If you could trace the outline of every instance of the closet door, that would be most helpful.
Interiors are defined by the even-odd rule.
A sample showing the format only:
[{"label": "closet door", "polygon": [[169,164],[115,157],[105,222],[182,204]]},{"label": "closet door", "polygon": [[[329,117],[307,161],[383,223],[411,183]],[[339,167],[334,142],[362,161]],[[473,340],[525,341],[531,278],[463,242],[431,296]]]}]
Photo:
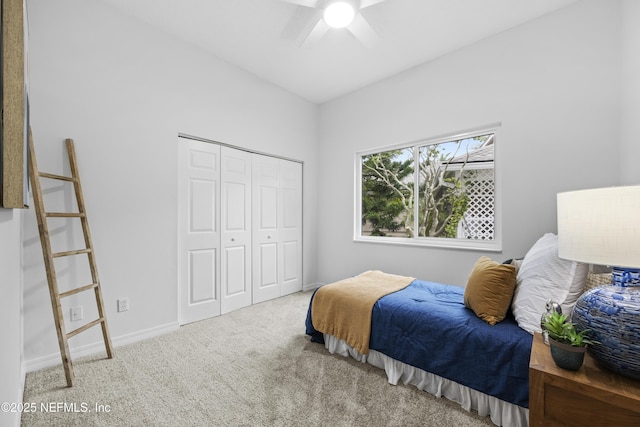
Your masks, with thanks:
[{"label": "closet door", "polygon": [[302,207],[303,203],[302,196],[302,189],[303,179],[301,163],[284,160],[280,160],[280,199],[279,234],[281,245],[281,253],[279,260],[281,295],[285,295],[302,290]]},{"label": "closet door", "polygon": [[302,167],[300,163],[254,154],[252,160],[253,180],[253,215],[252,219],[253,233],[253,302],[257,303],[302,290]]},{"label": "closet door", "polygon": [[221,314],[252,304],[251,288],[251,154],[246,152],[222,146],[221,151],[221,279]]},{"label": "closet door", "polygon": [[179,229],[178,248],[179,322],[184,324],[215,316],[220,314],[220,240],[219,219],[220,209],[219,204],[220,182],[220,146],[213,144],[187,139],[179,138],[178,147],[178,225]]},{"label": "closet door", "polygon": [[257,303],[279,297],[281,292],[279,272],[279,257],[281,250],[281,245],[279,237],[280,189],[280,163],[279,159],[254,153],[252,157],[252,212],[252,227],[253,237],[252,241],[253,253],[253,302]]}]

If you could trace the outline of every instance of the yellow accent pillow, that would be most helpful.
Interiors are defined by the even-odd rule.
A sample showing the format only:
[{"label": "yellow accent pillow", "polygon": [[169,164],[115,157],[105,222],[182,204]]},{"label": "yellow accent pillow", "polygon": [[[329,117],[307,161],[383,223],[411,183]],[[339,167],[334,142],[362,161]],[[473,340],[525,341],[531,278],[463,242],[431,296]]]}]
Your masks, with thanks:
[{"label": "yellow accent pillow", "polygon": [[477,261],[468,279],[464,295],[464,305],[473,310],[477,316],[491,325],[494,325],[504,319],[510,306],[514,291],[517,271],[515,266],[507,264],[501,264],[485,256],[481,256]]}]

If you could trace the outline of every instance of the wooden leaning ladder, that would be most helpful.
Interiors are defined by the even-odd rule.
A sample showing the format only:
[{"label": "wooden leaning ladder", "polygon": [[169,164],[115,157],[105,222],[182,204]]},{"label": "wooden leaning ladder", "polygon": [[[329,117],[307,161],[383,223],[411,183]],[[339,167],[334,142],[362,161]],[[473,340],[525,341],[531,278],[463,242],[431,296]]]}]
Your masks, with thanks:
[{"label": "wooden leaning ladder", "polygon": [[[98,274],[96,261],[87,218],[73,141],[66,138],[66,145],[71,173],[71,177],[50,174],[38,171],[34,145],[31,131],[29,131],[28,139],[29,161],[29,172],[32,189],[36,215],[43,254],[54,319],[66,380],[69,387],[73,386],[74,374],[68,343],[68,339],[100,323],[108,359],[113,357],[113,350],[108,328]],[[68,333],[65,329],[64,317],[61,305],[61,299],[81,292],[94,290],[99,318]],[[82,226],[85,244],[85,249],[74,250],[54,253],[52,250],[47,221],[49,217],[68,218],[79,218]],[[65,292],[59,293],[54,258],[79,255],[87,254],[92,279],[92,283]],[[44,207],[43,194],[39,178],[44,178],[72,182],[74,186],[78,212],[46,212]]]}]

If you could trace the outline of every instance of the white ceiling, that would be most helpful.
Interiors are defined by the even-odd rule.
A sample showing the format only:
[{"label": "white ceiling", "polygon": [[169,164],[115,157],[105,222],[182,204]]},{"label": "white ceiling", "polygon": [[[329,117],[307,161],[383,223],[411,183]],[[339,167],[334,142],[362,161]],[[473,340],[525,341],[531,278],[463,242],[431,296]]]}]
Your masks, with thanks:
[{"label": "white ceiling", "polygon": [[332,29],[316,43],[309,46],[299,46],[313,24],[318,12],[313,9],[295,5],[279,0],[101,0],[122,11],[189,43],[196,45],[216,56],[315,103],[323,103],[477,41],[573,3],[579,0],[388,0],[361,10],[362,14],[382,39],[372,47],[366,47],[346,29]]}]

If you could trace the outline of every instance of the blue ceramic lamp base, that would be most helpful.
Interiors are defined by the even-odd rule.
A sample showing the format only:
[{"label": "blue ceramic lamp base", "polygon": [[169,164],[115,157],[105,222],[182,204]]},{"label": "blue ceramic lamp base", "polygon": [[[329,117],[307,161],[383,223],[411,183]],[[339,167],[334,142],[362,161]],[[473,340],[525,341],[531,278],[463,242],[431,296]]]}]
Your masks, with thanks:
[{"label": "blue ceramic lamp base", "polygon": [[574,308],[572,320],[579,329],[590,329],[590,337],[601,343],[589,346],[589,353],[605,367],[624,376],[633,378],[640,379],[640,269],[629,269],[613,267],[613,284],[609,286],[603,286],[592,289],[583,294],[578,300]]}]

